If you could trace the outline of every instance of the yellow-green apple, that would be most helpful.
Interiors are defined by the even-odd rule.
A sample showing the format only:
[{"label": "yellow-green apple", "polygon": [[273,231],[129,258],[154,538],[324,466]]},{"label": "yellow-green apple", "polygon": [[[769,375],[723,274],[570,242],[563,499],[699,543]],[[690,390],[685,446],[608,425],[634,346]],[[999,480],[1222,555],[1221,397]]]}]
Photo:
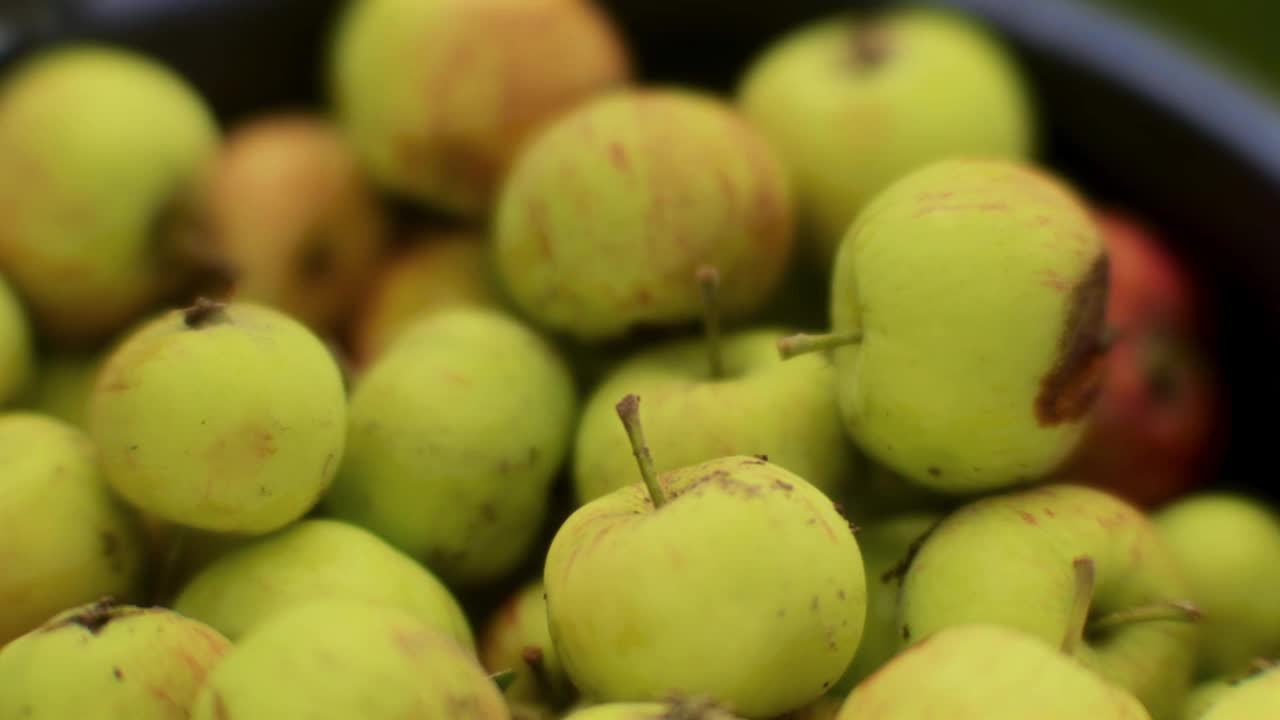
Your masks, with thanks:
[{"label": "yellow-green apple", "polygon": [[1041,477],[1060,467],[1079,443],[1101,385],[1104,355],[1103,317],[1108,291],[1107,251],[1089,211],[1071,185],[1035,166],[1006,160],[956,159],[935,162],[891,184],[861,213],[839,249],[832,283],[832,335],[787,337],[778,343],[784,356],[824,349],[834,353],[840,405],[850,434],[872,458],[918,484],[959,494],[995,490]]},{"label": "yellow-green apple", "polygon": [[308,513],[329,486],[342,458],[346,427],[346,397],[339,368],[327,347],[306,326],[275,309],[249,302],[222,303],[202,300],[185,309],[165,312],[134,331],[111,352],[99,374],[90,401],[88,424],[108,483],[133,505],[164,521],[204,530],[258,534],[280,529]]},{"label": "yellow-green apple", "polygon": [[342,134],[324,117],[297,112],[258,115],[230,133],[202,179],[199,204],[209,252],[215,254],[232,279],[236,298],[266,304],[283,310],[323,336],[339,330],[366,289],[383,252],[387,223],[381,201]]},{"label": "yellow-green apple", "polygon": [[548,625],[544,586],[540,580],[526,584],[507,600],[489,620],[480,636],[478,650],[481,663],[492,673],[510,670],[516,673],[511,685],[505,689],[504,696],[512,705],[536,708],[559,709],[572,702],[574,691],[557,656]]},{"label": "yellow-green apple", "polygon": [[891,659],[900,650],[900,631],[897,621],[898,601],[902,580],[900,570],[906,567],[912,553],[924,540],[932,528],[942,519],[943,515],[923,512],[884,517],[860,526],[858,536],[866,573],[867,605],[863,634],[854,660],[829,693],[843,698],[860,682]]},{"label": "yellow-green apple", "polygon": [[0,274],[0,407],[6,404],[25,391],[35,370],[35,356],[34,339],[23,305],[4,276]]},{"label": "yellow-green apple", "polygon": [[775,341],[782,331],[758,327],[721,337],[717,302],[718,273],[705,267],[700,280],[706,284],[705,339],[676,340],[644,350],[618,366],[598,385],[585,405],[574,448],[573,477],[577,501],[582,504],[630,484],[634,460],[625,429],[616,422],[616,399],[630,392],[644,397],[648,442],[660,473],[698,463],[708,458],[736,455],[758,455],[802,477],[829,496],[837,499],[845,487],[856,479],[855,452],[844,431],[836,400],[834,368],[817,355],[783,363],[776,354]]},{"label": "yellow-green apple", "polygon": [[1116,685],[1131,691],[1157,720],[1177,717],[1187,692],[1195,660],[1198,610],[1190,601],[1191,591],[1173,552],[1141,511],[1116,496],[1083,485],[1056,484],[992,496],[969,504],[949,514],[926,538],[907,567],[900,595],[899,627],[904,646],[917,643],[948,627],[972,623],[994,623],[1025,631],[1053,648],[1059,648]]},{"label": "yellow-green apple", "polygon": [[452,720],[511,720],[500,692],[470,652],[450,636],[420,622],[416,617],[397,608],[339,601],[313,602],[267,621],[246,635],[210,674],[194,703],[191,720],[282,720],[286,718],[358,718],[365,720],[447,719]]},{"label": "yellow-green apple", "polygon": [[566,366],[551,343],[510,315],[490,309],[460,306],[416,320],[363,375],[352,393],[346,455],[323,507],[334,516],[367,527],[453,583],[473,586],[501,578],[528,555],[547,515],[553,481],[568,452],[577,413],[576,390]]},{"label": "yellow-green apple", "polygon": [[144,313],[178,286],[177,282],[199,244],[189,212],[195,181],[216,148],[219,128],[204,102],[181,76],[154,59],[122,47],[73,43],[34,53],[10,69],[0,94],[0,265],[23,297],[34,322],[44,336],[67,344],[104,340]]},{"label": "yellow-green apple", "polygon": [[898,178],[926,164],[960,154],[1021,159],[1032,155],[1035,123],[1025,83],[1016,64],[996,37],[962,14],[914,7],[863,18],[854,14],[819,20],[788,33],[766,49],[750,66],[738,90],[739,106],[781,152],[795,178],[798,209],[813,258],[828,268],[849,225],[874,196]]},{"label": "yellow-green apple", "polygon": [[105,600],[64,610],[33,631],[0,648],[0,718],[16,720],[22,718],[165,720],[188,720],[193,702],[209,671],[218,665],[230,649],[230,641],[209,627],[166,609],[129,606]]},{"label": "yellow-green apple", "polygon": [[712,701],[698,698],[672,700],[665,702],[624,702],[599,704],[574,711],[565,716],[562,720],[739,720],[736,716],[725,710]]},{"label": "yellow-green apple", "polygon": [[996,624],[974,623],[949,627],[907,649],[855,688],[837,716],[837,720],[929,720],[943,716],[949,720],[1077,720],[1151,720],[1151,716],[1132,694],[1111,684],[1074,658],[1064,654],[1030,633]]},{"label": "yellow-green apple", "polygon": [[671,693],[712,698],[745,718],[769,718],[812,702],[829,689],[852,660],[861,635],[865,611],[865,581],[859,546],[845,519],[822,492],[789,470],[751,456],[722,457],[658,475],[642,434],[636,395],[627,395],[617,408],[632,441],[643,480],[583,505],[564,522],[551,543],[544,569],[550,631],[558,655],[573,684],[586,696],[602,701],[649,701],[666,699]]},{"label": "yellow-green apple", "polygon": [[377,275],[353,321],[350,342],[355,362],[361,368],[367,368],[402,331],[420,315],[461,304],[499,308],[503,305],[484,239],[475,232],[461,231],[425,231],[414,237],[411,246],[388,259]]},{"label": "yellow-green apple", "polygon": [[631,70],[626,50],[608,18],[593,3],[576,0],[381,0],[347,3],[332,42],[329,77],[335,113],[369,172],[386,188],[434,208],[474,217],[483,217],[511,161],[527,139],[560,114],[594,96],[628,83]]},{"label": "yellow-green apple", "polygon": [[1185,572],[1191,589],[1191,597],[1204,613],[1198,667],[1201,677],[1228,675],[1246,669],[1256,657],[1280,657],[1280,617],[1275,600],[1280,593],[1280,514],[1260,499],[1240,494],[1218,491],[1187,496],[1153,515],[1154,525]]},{"label": "yellow-green apple", "polygon": [[0,413],[0,565],[0,646],[36,627],[60,611],[110,595],[125,601],[141,600],[144,565],[144,543],[135,517],[110,491],[99,472],[94,446],[83,431],[55,418],[26,412]]},{"label": "yellow-green apple", "polygon": [[1276,666],[1245,678],[1219,697],[1209,708],[1203,716],[1203,720],[1257,720],[1274,717],[1280,705],[1280,666]]},{"label": "yellow-green apple", "polygon": [[90,351],[69,351],[49,352],[40,357],[34,376],[20,399],[19,405],[25,409],[54,417],[81,428],[87,428],[88,403],[97,380],[97,374],[105,362],[108,353],[100,348]]},{"label": "yellow-green apple", "polygon": [[637,329],[689,324],[698,318],[703,304],[695,271],[704,264],[716,267],[723,278],[722,310],[728,321],[752,315],[770,300],[787,270],[794,241],[791,186],[783,164],[762,136],[728,104],[707,92],[671,87],[645,87],[600,97],[564,115],[536,137],[520,155],[500,193],[494,221],[494,244],[498,276],[516,306],[541,326],[589,342],[618,339]]},{"label": "yellow-green apple", "polygon": [[187,583],[172,605],[181,614],[204,621],[235,641],[257,625],[278,614],[287,614],[311,600],[350,600],[403,609],[427,625],[448,634],[467,648],[474,647],[473,634],[459,603],[432,573],[367,531],[338,520],[309,519],[226,552],[208,564]]}]

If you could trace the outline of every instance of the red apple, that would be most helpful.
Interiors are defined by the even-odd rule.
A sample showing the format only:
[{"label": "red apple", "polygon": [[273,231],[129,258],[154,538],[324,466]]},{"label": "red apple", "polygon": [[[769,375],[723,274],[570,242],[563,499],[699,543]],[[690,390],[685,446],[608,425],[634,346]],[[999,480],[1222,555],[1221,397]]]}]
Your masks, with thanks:
[{"label": "red apple", "polygon": [[1114,337],[1096,417],[1067,471],[1083,482],[1115,492],[1146,508],[1156,507],[1211,480],[1221,437],[1222,408],[1218,380],[1201,339],[1203,317],[1197,282],[1150,228],[1126,214],[1108,210],[1099,213],[1098,221],[1108,245],[1111,261],[1111,291],[1106,315]]}]

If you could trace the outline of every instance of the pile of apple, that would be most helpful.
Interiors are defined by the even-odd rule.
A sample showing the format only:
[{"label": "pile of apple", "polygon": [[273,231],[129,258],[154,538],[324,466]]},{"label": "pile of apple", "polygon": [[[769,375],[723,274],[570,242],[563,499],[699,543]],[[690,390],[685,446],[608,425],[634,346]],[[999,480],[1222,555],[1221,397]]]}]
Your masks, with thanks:
[{"label": "pile of apple", "polygon": [[81,43],[37,50],[6,70],[0,97],[0,719],[257,720],[935,718],[1227,720],[1280,718],[1280,515],[1260,499],[1215,488],[1223,419],[1200,283],[1142,220],[1102,205],[1036,159],[1037,118],[1017,60],[972,19],[925,9],[825,20],[783,36],[746,69],[737,95],[643,81],[609,15],[584,0],[354,0],[335,23],[330,51],[331,106],[323,111],[273,110],[226,128],[180,75],[132,49]]}]

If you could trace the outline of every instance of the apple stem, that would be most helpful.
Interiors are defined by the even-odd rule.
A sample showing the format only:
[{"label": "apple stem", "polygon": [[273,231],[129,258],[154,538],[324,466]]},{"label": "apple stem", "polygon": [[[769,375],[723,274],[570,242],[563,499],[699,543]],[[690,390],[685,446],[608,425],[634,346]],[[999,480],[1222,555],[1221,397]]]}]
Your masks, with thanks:
[{"label": "apple stem", "polygon": [[185,309],[183,317],[185,326],[190,329],[199,329],[214,324],[223,322],[227,320],[225,303],[199,296],[195,301],[193,305]]},{"label": "apple stem", "polygon": [[710,376],[713,380],[724,377],[724,369],[721,345],[720,311],[718,294],[721,282],[720,274],[715,267],[705,265],[698,268],[696,275],[701,291],[703,306],[704,329],[707,347]]},{"label": "apple stem", "polygon": [[1061,645],[1062,652],[1072,656],[1083,640],[1089,613],[1096,587],[1095,564],[1090,556],[1081,556],[1073,559],[1074,581],[1074,592],[1066,632]]},{"label": "apple stem", "polygon": [[639,416],[639,397],[633,394],[628,394],[617,404],[616,409],[626,431],[642,477],[655,509],[662,507],[666,502],[666,497],[659,483],[654,463],[644,437],[642,426]]},{"label": "apple stem", "polygon": [[1192,603],[1185,601],[1171,601],[1152,604],[1114,612],[1101,616],[1089,623],[1088,630],[1092,633],[1107,631],[1120,626],[1143,622],[1163,621],[1178,622],[1197,622],[1201,616],[1201,611]]},{"label": "apple stem", "polygon": [[798,334],[782,338],[777,341],[777,347],[780,357],[785,360],[804,354],[832,349],[861,342],[863,335],[861,329],[847,332],[818,335]]}]

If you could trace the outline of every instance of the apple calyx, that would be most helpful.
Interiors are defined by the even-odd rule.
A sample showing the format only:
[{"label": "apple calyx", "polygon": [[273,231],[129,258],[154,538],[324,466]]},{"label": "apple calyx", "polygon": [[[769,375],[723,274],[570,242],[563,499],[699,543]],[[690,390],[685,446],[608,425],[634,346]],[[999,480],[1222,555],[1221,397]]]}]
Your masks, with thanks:
[{"label": "apple calyx", "polygon": [[1197,622],[1201,616],[1201,611],[1189,601],[1164,601],[1117,611],[1090,618],[1090,608],[1096,588],[1096,569],[1094,560],[1088,556],[1080,556],[1073,560],[1075,587],[1067,628],[1060,649],[1067,654],[1074,654],[1087,636],[1110,631],[1122,626],[1143,622]]},{"label": "apple calyx", "polygon": [[655,466],[643,434],[643,430],[639,415],[639,396],[629,393],[615,407],[626,431],[643,480],[655,510],[663,506],[667,499],[659,483]]},{"label": "apple calyx", "polygon": [[701,290],[703,309],[704,330],[708,353],[709,373],[712,380],[723,378],[725,373],[721,345],[720,309],[718,296],[721,282],[720,274],[715,267],[705,265],[698,268],[696,278]]},{"label": "apple calyx", "polygon": [[842,333],[834,333],[819,335],[812,335],[801,333],[782,338],[777,341],[777,349],[780,356],[784,361],[800,355],[814,352],[823,351],[860,343],[863,337],[861,329]]},{"label": "apple calyx", "polygon": [[183,313],[183,322],[188,329],[198,330],[213,325],[227,322],[229,318],[226,314],[226,303],[209,299],[205,297],[198,297],[192,306],[185,309]]}]

